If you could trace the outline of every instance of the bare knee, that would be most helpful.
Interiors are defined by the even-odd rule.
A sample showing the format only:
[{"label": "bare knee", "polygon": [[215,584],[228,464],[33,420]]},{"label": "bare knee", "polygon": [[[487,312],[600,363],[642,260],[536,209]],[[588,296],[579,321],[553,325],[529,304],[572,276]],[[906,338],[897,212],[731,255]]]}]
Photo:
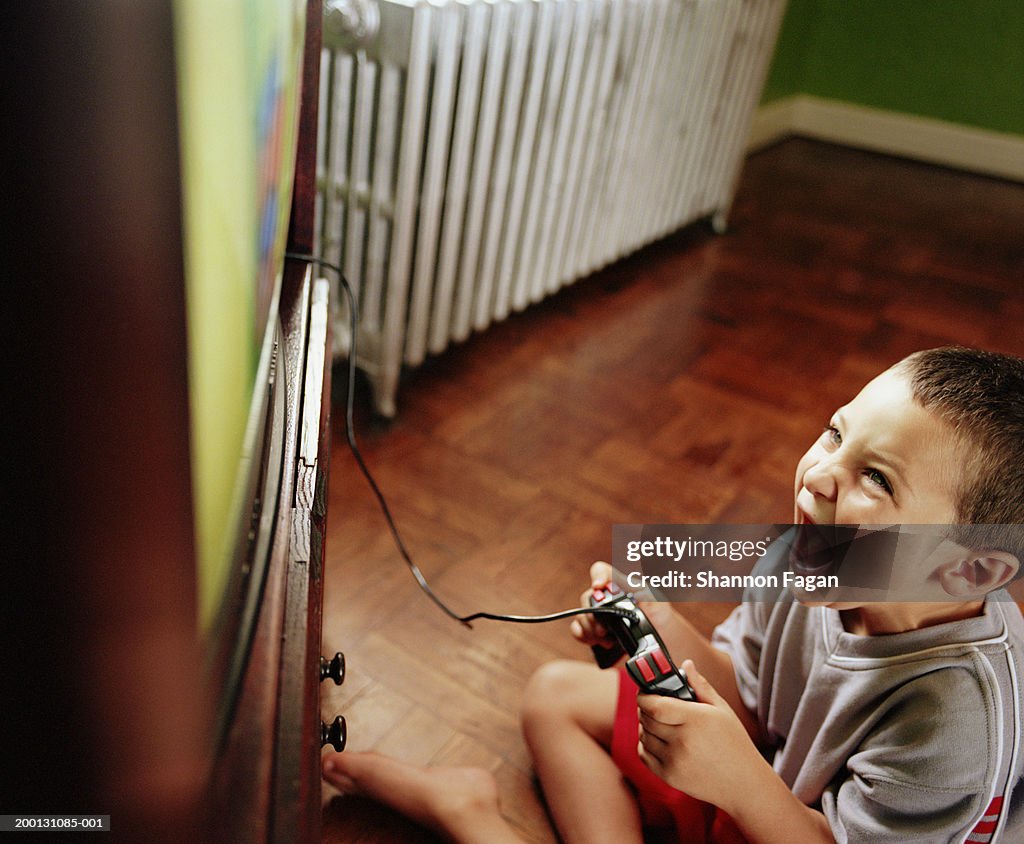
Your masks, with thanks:
[{"label": "bare knee", "polygon": [[592,664],[570,660],[561,659],[544,664],[533,673],[525,688],[522,711],[522,725],[527,741],[531,743],[547,729],[579,728],[603,743],[609,739],[614,716],[614,710],[617,691],[617,674],[612,671],[602,671]]},{"label": "bare knee", "polygon": [[537,669],[530,678],[525,688],[524,694],[522,716],[524,723],[543,719],[568,717],[571,713],[570,699],[573,695],[575,685],[572,679],[577,676],[580,663],[568,660],[556,660],[544,664]]}]

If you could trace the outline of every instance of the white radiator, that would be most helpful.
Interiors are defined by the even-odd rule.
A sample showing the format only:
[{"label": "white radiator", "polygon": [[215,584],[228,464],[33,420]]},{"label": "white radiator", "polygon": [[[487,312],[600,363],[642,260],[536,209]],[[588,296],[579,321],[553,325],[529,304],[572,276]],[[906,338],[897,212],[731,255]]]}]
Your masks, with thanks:
[{"label": "white radiator", "polygon": [[[327,4],[322,71],[318,220],[321,257],[342,265],[359,299],[358,365],[370,376],[377,412],[392,417],[400,367],[419,365],[425,358],[694,220],[711,216],[716,228],[723,228],[741,165],[749,123],[758,100],[786,0],[470,0],[466,2],[344,0]],[[346,352],[347,325],[339,324],[336,334]]]}]

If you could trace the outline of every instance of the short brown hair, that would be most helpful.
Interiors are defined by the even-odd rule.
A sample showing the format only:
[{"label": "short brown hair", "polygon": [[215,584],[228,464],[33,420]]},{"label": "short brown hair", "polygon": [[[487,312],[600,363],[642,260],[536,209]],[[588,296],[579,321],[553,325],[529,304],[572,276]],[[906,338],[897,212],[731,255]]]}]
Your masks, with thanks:
[{"label": "short brown hair", "polygon": [[896,366],[908,376],[913,397],[919,404],[949,424],[964,448],[964,464],[954,503],[957,524],[949,537],[962,546],[974,549],[997,548],[1015,554],[1024,564],[1024,530],[1017,528],[977,528],[981,525],[1014,525],[1024,523],[1024,359],[1011,355],[960,347],[943,347],[913,353]]}]

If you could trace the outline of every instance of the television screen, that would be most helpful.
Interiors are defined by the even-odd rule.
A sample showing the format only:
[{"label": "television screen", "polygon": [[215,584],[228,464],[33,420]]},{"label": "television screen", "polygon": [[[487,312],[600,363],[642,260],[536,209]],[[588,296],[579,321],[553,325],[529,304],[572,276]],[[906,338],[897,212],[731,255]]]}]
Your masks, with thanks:
[{"label": "television screen", "polygon": [[296,0],[176,0],[174,6],[183,197],[193,493],[197,556],[199,622],[218,685],[226,662],[236,662],[246,636],[244,617],[252,614],[253,584],[259,585],[261,560],[253,559],[261,519],[268,520],[260,508],[281,469],[273,464],[273,382],[277,307],[293,185],[306,3]]}]

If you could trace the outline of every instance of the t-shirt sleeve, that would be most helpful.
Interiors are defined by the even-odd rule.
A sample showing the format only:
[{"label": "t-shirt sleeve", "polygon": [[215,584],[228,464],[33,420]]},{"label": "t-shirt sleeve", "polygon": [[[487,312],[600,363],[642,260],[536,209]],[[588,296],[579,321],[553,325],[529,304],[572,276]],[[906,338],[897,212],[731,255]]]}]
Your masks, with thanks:
[{"label": "t-shirt sleeve", "polygon": [[[909,784],[870,778],[850,777],[835,791],[826,791],[822,798],[822,810],[829,822],[835,840],[841,844],[873,844],[880,841],[898,841],[902,844],[962,841],[965,829],[970,830],[971,818],[976,818],[982,799],[975,789],[968,792],[917,788]],[[959,830],[957,835],[949,835],[949,830]]]},{"label": "t-shirt sleeve", "polygon": [[986,716],[986,706],[975,679],[966,671],[952,670],[917,679],[894,697],[891,708],[847,762],[845,773],[822,793],[821,806],[837,842],[855,844],[883,841],[928,842],[962,841],[969,835],[992,798],[996,751]]},{"label": "t-shirt sleeve", "polygon": [[766,623],[770,605],[758,602],[744,602],[735,608],[727,619],[715,628],[712,637],[712,645],[728,654],[732,661],[737,685],[741,699],[750,712],[758,712],[758,690],[762,651],[764,646]]}]

